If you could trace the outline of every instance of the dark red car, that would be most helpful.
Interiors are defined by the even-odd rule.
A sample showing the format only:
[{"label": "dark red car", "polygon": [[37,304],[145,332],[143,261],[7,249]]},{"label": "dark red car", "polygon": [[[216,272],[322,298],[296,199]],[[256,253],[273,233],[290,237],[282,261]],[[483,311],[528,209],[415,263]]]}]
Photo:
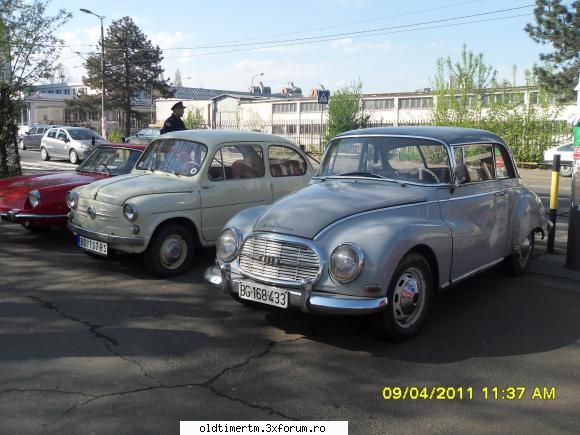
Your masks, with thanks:
[{"label": "dark red car", "polygon": [[14,177],[0,180],[0,220],[7,222],[20,224],[30,230],[40,229],[52,227],[66,226],[69,209],[66,202],[66,192],[78,186],[88,184],[101,179],[123,174],[130,172],[144,149],[145,145],[127,144],[110,144],[98,146],[75,171],[65,172],[56,172]]}]

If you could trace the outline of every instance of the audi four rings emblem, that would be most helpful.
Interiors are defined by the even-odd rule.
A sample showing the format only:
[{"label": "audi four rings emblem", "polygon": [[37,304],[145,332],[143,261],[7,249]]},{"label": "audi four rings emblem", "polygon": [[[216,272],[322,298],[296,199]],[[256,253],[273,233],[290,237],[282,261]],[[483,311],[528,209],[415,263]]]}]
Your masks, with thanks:
[{"label": "audi four rings emblem", "polygon": [[280,259],[281,258],[272,256],[262,255],[261,257],[260,255],[260,260],[264,265],[271,266],[278,266],[280,263]]},{"label": "audi four rings emblem", "polygon": [[95,219],[96,215],[96,210],[92,207],[88,207],[87,210],[87,212],[91,218],[91,219]]}]

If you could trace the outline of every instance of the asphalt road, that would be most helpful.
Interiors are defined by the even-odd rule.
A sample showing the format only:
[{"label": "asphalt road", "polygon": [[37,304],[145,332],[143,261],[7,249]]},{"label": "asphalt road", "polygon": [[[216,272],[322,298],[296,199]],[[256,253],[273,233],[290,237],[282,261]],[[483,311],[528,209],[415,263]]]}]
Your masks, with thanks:
[{"label": "asphalt road", "polygon": [[[369,335],[368,323],[364,318],[316,317],[293,311],[250,309],[203,284],[202,271],[213,262],[214,250],[198,251],[196,266],[185,275],[171,279],[152,279],[147,273],[140,257],[125,255],[102,261],[91,258],[76,249],[72,235],[65,230],[34,234],[18,226],[0,224],[0,433],[97,433],[162,434],[179,433],[179,420],[348,420],[350,434],[419,433],[580,433],[580,316],[580,283],[574,277],[556,277],[546,272],[544,257],[535,258],[531,272],[519,279],[505,277],[500,269],[486,272],[437,297],[421,336],[404,344],[385,343]],[[384,387],[463,387],[465,400],[406,399],[384,400]],[[548,171],[522,171],[529,185],[540,193],[549,190]],[[521,400],[508,400],[501,390],[511,386],[525,388]],[[558,255],[546,269],[561,267]],[[535,386],[546,400],[532,399]],[[473,399],[466,399],[471,386]]]}]

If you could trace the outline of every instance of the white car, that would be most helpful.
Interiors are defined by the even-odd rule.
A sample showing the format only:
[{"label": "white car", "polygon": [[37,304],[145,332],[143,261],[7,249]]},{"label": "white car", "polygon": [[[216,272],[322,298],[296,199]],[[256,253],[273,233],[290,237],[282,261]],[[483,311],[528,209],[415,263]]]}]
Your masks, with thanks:
[{"label": "white car", "polygon": [[[71,212],[68,226],[77,236],[77,245],[89,254],[107,256],[110,252],[143,253],[148,270],[158,276],[172,276],[184,272],[192,263],[195,246],[214,246],[225,223],[236,213],[249,207],[268,204],[307,185],[314,172],[307,155],[291,142],[281,137],[268,134],[239,131],[209,130],[187,130],[164,134],[150,144],[130,174],[96,182],[73,190],[66,197]],[[303,218],[307,220],[312,217],[312,209],[306,209]]]},{"label": "white car", "polygon": [[573,168],[573,143],[567,143],[569,144],[559,145],[551,148],[545,151],[543,155],[544,163],[545,164],[553,165],[552,164],[555,154],[560,154],[561,163],[560,174],[565,177],[569,177],[572,176]]}]

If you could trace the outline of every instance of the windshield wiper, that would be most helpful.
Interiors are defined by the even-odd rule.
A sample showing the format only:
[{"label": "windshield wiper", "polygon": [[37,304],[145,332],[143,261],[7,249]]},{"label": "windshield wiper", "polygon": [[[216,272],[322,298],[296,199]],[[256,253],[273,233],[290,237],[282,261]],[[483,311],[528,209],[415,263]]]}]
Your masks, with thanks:
[{"label": "windshield wiper", "polygon": [[353,171],[355,172],[350,172],[339,174],[341,176],[362,176],[375,178],[386,179],[387,177],[377,174],[369,172],[361,172]]},{"label": "windshield wiper", "polygon": [[102,165],[107,171],[108,175],[112,175],[112,172],[111,171],[105,163],[102,163]]}]

